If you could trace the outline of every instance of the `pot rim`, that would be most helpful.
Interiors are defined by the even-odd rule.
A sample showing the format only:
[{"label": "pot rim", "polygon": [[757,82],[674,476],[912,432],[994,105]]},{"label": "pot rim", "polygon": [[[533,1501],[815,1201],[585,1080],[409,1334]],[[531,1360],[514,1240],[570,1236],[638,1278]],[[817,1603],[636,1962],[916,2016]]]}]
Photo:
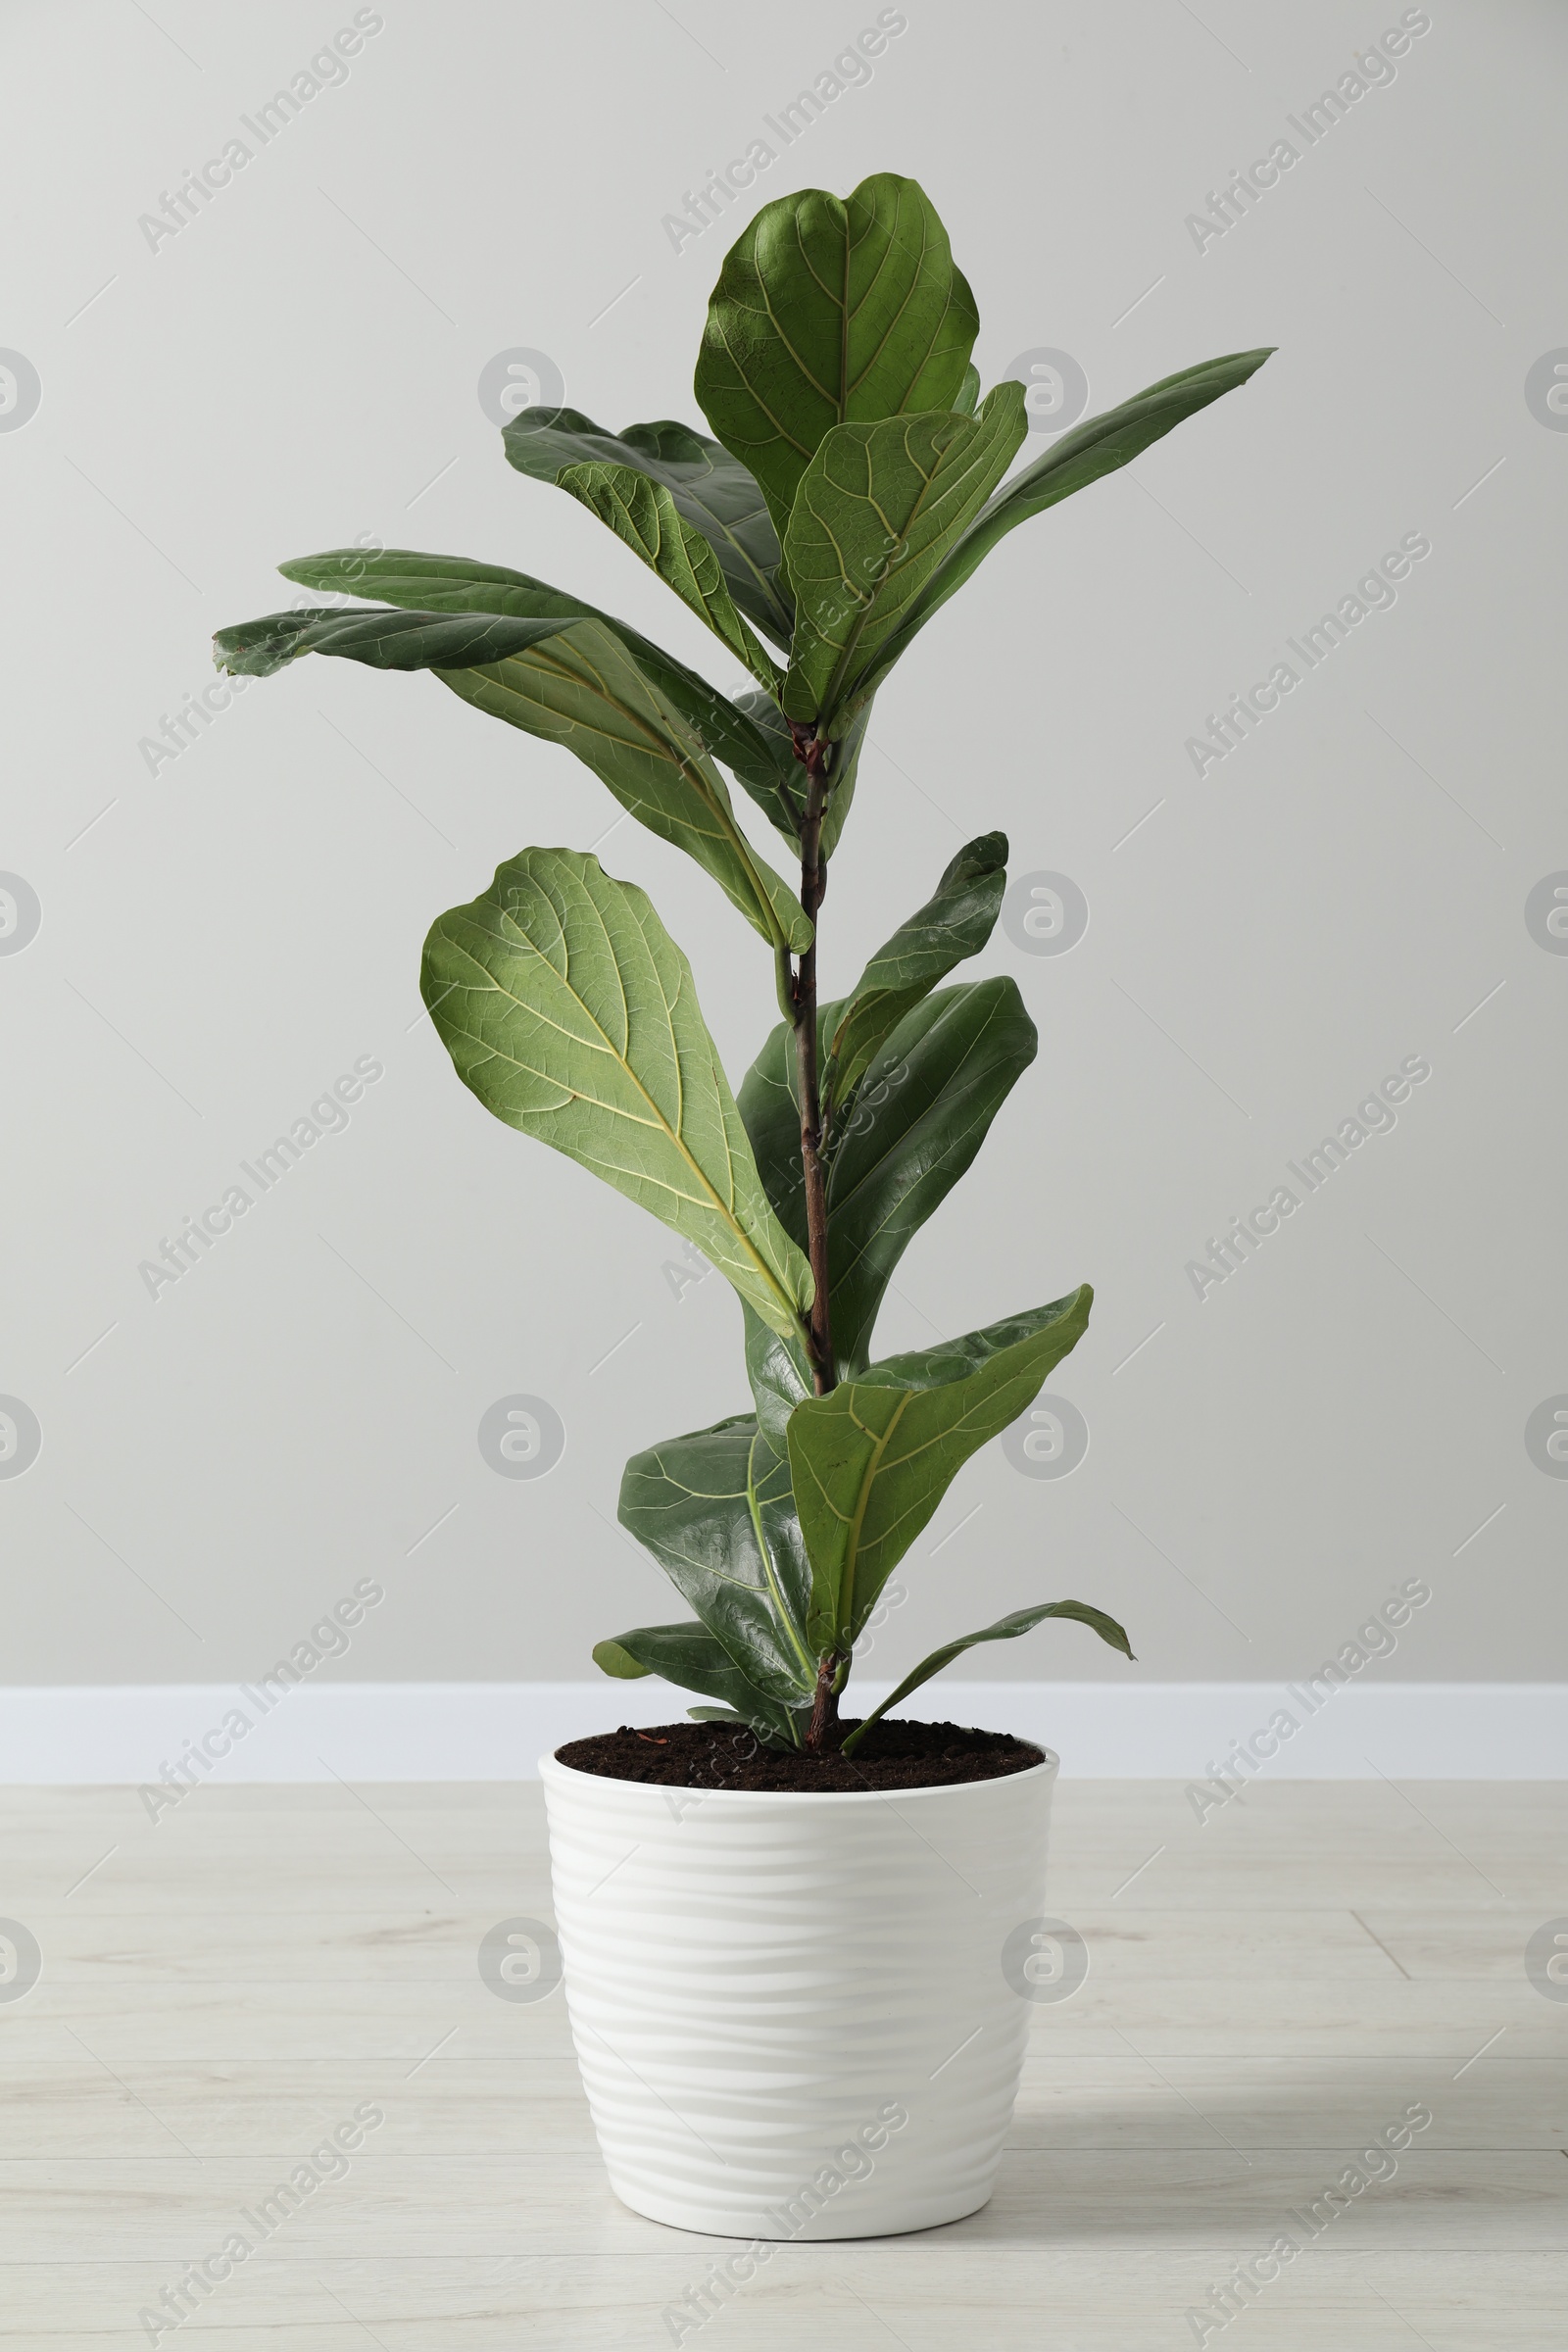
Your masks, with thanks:
[{"label": "pot rim", "polygon": [[684,1784],[633,1781],[564,1765],[553,1749],[539,1759],[540,1782],[593,1784],[619,1790],[638,1790],[662,1798],[677,1792],[705,1802],[742,1802],[771,1806],[806,1804],[813,1806],[858,1805],[979,1792],[996,1787],[1056,1777],[1060,1766],[1059,1754],[1039,1742],[1030,1742],[1042,1746],[1042,1762],[1023,1771],[990,1776],[982,1780],[932,1784],[886,1789],[846,1790],[722,1789],[696,1788]]}]

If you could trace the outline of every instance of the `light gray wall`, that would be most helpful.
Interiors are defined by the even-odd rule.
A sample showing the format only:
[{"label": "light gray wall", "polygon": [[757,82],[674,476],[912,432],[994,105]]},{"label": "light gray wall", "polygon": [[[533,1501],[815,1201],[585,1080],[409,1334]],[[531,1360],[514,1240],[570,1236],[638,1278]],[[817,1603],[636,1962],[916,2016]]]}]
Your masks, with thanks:
[{"label": "light gray wall", "polygon": [[[1345,4],[983,8],[908,0],[906,30],[758,181],[758,198],[895,168],[926,182],[978,294],[984,378],[1041,346],[1073,354],[1100,408],[1212,353],[1278,343],[1262,374],[1112,479],[1011,536],[888,686],[824,921],[825,985],[837,989],[968,834],[1004,825],[1016,872],[1070,875],[1092,913],[1070,954],[1027,954],[1002,929],[977,969],[1016,975],[1042,1045],[979,1165],[906,1258],[880,1333],[889,1350],[1096,1282],[1093,1333],[1051,1384],[1088,1422],[1089,1455],[1066,1479],[1024,1477],[997,1446],[967,1469],[905,1570],[873,1672],[1028,1598],[1072,1592],[1118,1613],[1152,1680],[1293,1675],[1334,1649],[1405,1578],[1434,1592],[1380,1672],[1416,1679],[1561,1677],[1567,1488],[1527,1454],[1526,1416],[1568,1386],[1561,1227],[1564,959],[1526,929],[1527,894],[1568,863],[1559,711],[1567,438],[1526,405],[1526,371],[1568,340],[1557,168],[1568,61],[1560,9],[1433,3],[1430,28],[1315,147],[1286,128],[1401,12]],[[677,1606],[612,1522],[624,1455],[743,1404],[738,1313],[718,1275],[674,1295],[672,1237],[575,1168],[485,1117],[418,1015],[417,948],[429,921],[527,843],[593,844],[616,812],[572,760],[469,712],[435,685],[317,662],[248,691],[154,774],[140,747],[208,679],[211,630],[291,602],[271,564],[358,537],[512,563],[604,601],[702,664],[712,643],[587,514],[508,469],[475,385],[497,352],[536,348],[596,417],[696,416],[689,371],[727,225],[673,246],[661,220],[876,17],[851,7],[384,5],[382,30],[189,224],[152,249],[138,220],[354,17],[351,6],[12,5],[6,17],[9,345],[38,369],[38,413],[1,438],[11,661],[2,865],[37,892],[42,928],[1,964],[7,1142],[0,1387],[37,1414],[42,1453],[1,1488],[6,1682],[208,1681],[255,1674],[364,1576],[388,1593],[333,1672],[360,1678],[576,1678],[597,1636]],[[773,1017],[769,973],[747,930],[695,867],[625,821],[601,854],[657,895],[737,1079]],[[1233,1276],[1198,1298],[1186,1265],[1409,1055],[1431,1064],[1397,1113]],[[1408,533],[1432,551],[1241,747],[1198,776],[1185,743]],[[385,1074],[177,1286],[150,1298],[137,1267],[363,1055]],[[547,1398],[568,1437],[544,1479],[496,1476],[475,1442],[485,1408],[515,1392]],[[1187,216],[1282,136],[1304,152],[1239,223],[1200,247]],[[982,1656],[986,1675],[1101,1677],[1119,1668],[1068,1629]]]}]

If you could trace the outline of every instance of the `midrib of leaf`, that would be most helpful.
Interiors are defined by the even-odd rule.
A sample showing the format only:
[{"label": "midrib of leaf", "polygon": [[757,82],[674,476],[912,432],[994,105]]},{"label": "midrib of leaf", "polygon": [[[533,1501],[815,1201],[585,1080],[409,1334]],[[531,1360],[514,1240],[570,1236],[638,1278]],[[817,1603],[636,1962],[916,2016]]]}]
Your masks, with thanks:
[{"label": "midrib of leaf", "polygon": [[[906,245],[896,225],[890,225],[886,250],[876,273],[866,290],[865,302],[869,300],[895,247],[907,254],[915,266],[914,285],[902,301],[875,352],[869,356],[853,387],[848,383],[848,335],[846,330],[843,369],[846,384],[845,409],[847,413],[850,392],[863,382],[882,354],[908,307],[924,275],[930,244],[922,215],[922,244],[918,255]],[[929,360],[940,325],[945,320],[949,305],[944,303],[942,313],[933,325],[927,342],[922,368]],[[848,305],[848,270],[846,275],[846,309]]]},{"label": "midrib of leaf", "polygon": [[846,421],[849,402],[850,284],[853,241],[848,232],[848,220],[846,216],[846,233],[844,245],[843,279],[839,302],[841,316],[839,392],[837,407],[837,422]]},{"label": "midrib of leaf", "polygon": [[[798,1307],[740,1222],[732,1207],[721,1198],[693,1155],[680,1131],[672,1130],[631,1064],[607,1036],[600,1021],[572,984],[568,972],[559,972],[526,934],[517,934],[526,953],[543,962],[567,993],[602,1041],[601,1050],[622,1070],[652,1113],[646,1121],[637,1119],[608,1103],[594,1099],[594,1107],[606,1115],[659,1130],[672,1145],[779,1302],[790,1322],[799,1324]],[[512,1002],[518,1011],[540,1019],[565,1039],[570,1033],[521,1001],[467,951],[493,991]],[[486,1040],[476,1038],[471,1041],[514,1068],[551,1085],[560,1086],[563,1081],[497,1049]],[[683,1115],[684,1092],[679,1047],[675,1036],[671,1007],[661,987],[659,993],[670,1038],[678,1094]],[[605,937],[616,974],[629,1034],[631,1015],[617,962],[606,930]],[[701,1204],[701,1195],[679,1195],[671,1185],[644,1174],[643,1178],[661,1189]],[[730,1141],[721,1117],[719,1123],[727,1164],[733,1174]],[[572,1101],[588,1100],[576,1089],[565,1089]],[[603,914],[594,906],[594,914],[604,932]],[[580,1046],[584,1040],[572,1037],[571,1042]]]},{"label": "midrib of leaf", "polygon": [[[906,1393],[901,1398],[882,1436],[873,1439],[872,1452],[864,1473],[846,1541],[845,1572],[841,1583],[839,1620],[841,1625],[853,1624],[855,1585],[863,1521],[872,1489],[888,1445],[907,1406],[910,1393]],[[851,1404],[850,1419],[867,1436],[873,1435]]]}]

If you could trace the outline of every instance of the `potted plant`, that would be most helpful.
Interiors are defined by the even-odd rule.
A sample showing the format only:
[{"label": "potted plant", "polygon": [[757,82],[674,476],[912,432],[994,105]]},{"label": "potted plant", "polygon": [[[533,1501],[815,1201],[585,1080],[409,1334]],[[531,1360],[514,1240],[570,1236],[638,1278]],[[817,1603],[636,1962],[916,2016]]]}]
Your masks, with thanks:
[{"label": "potted plant", "polygon": [[[686,1723],[576,1742],[544,1762],[556,1897],[574,2035],[612,2186],[654,2219],[750,2239],[753,2267],[779,2237],[879,2234],[959,2218],[989,2196],[1021,2068],[1054,1757],[1019,1740],[892,1720],[886,1712],[973,1643],[1014,1638],[1048,1617],[1074,1618],[1130,1657],[1123,1629],[1079,1600],[1036,1600],[937,1649],[863,1718],[840,1711],[855,1650],[891,1574],[971,1454],[1023,1412],[1087,1325],[1089,1287],[931,1348],[875,1359],[871,1334],[887,1283],[907,1242],[965,1170],[1037,1042],[1011,978],[941,985],[988,941],[1005,887],[1006,840],[993,831],[967,844],[842,999],[818,1003],[817,953],[829,864],[843,841],[874,693],[928,621],[1012,527],[1110,471],[1256,370],[1264,350],[1191,367],[1067,433],[1007,479],[1029,424],[1021,383],[979,389],[975,304],[933,205],[913,180],[878,173],[845,199],[808,189],[764,206],[727,256],[710,305],[694,385],[712,437],[668,419],[608,432],[571,408],[526,409],[503,432],[510,463],[586,505],[711,629],[748,683],[728,695],[612,615],[516,570],[403,550],[341,550],[280,566],[296,584],[378,599],[376,610],[295,609],[219,634],[221,666],[264,676],[310,651],[435,676],[466,702],[583,759],[630,814],[705,867],[770,958],[779,1018],[735,1095],[704,1022],[687,961],[646,895],[575,850],[524,848],[477,898],[437,917],[423,949],[422,995],[461,1078],[496,1117],[568,1154],[662,1219],[724,1273],[740,1298],[750,1408],[631,1458],[618,1515],[673,1581],[691,1615],[602,1641],[593,1656],[611,1677],[659,1676],[702,1696]],[[724,767],[789,847],[787,881],[737,821]]]}]

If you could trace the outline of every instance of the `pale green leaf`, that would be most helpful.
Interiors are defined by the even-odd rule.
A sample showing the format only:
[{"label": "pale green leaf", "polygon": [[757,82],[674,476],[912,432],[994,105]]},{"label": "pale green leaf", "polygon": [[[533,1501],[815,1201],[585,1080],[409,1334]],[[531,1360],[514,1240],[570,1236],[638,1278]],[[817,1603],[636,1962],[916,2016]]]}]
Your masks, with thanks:
[{"label": "pale green leaf", "polygon": [[446,673],[444,683],[475,707],[566,747],[599,774],[621,804],[648,828],[686,851],[711,874],[765,940],[799,950],[810,941],[811,927],[795,892],[753,851],[735,818],[726,787],[695,733],[642,674],[609,628],[584,621],[515,658]]},{"label": "pale green leaf", "polygon": [[851,1648],[893,1569],[933,1516],[956,1474],[977,1449],[1020,1415],[1086,1327],[1093,1292],[1085,1285],[1064,1298],[932,1348],[890,1357],[832,1391],[797,1405],[787,1428],[793,1487],[813,1576],[808,1640],[820,1650]]},{"label": "pale green leaf", "polygon": [[451,691],[488,713],[569,750],[604,781],[623,808],[658,836],[682,849],[710,873],[771,948],[802,949],[812,932],[795,892],[753,851],[734,815],[729,794],[695,728],[642,671],[610,622],[375,609],[273,615],[220,632],[215,641],[222,667],[263,676],[311,650],[389,669],[430,668]]},{"label": "pale green leaf", "polygon": [[603,521],[704,621],[766,691],[776,688],[780,673],[736,607],[711,545],[702,533],[682,519],[669,489],[627,466],[598,463],[567,466],[558,477],[559,484]]},{"label": "pale green leaf", "polygon": [[810,1583],[785,1457],[776,1453],[750,1413],[656,1446],[627,1461],[617,1505],[620,1522],[656,1558],[698,1616],[757,1688],[785,1704],[808,1703],[815,1689],[815,1660],[805,1639]]},{"label": "pale green leaf", "polygon": [[431,1018],[465,1083],[497,1117],[574,1158],[697,1246],[774,1331],[794,1337],[809,1305],[812,1286],[807,1261],[773,1217],[724,1074],[698,1004],[689,964],[641,889],[607,877],[592,855],[533,848],[500,867],[483,896],[439,917],[426,941],[420,985]]},{"label": "pale green leaf", "polygon": [[[745,694],[742,708],[656,643],[619,619],[549,584],[503,566],[406,550],[346,548],[295,560],[278,566],[284,576],[311,588],[380,599],[389,605],[443,613],[471,612],[522,619],[541,618],[599,620],[617,635],[646,678],[670,702],[710,754],[723,762],[793,846],[798,843],[803,774],[786,725],[769,696]],[[754,712],[754,700],[777,724]]]},{"label": "pale green leaf", "polygon": [[760,484],[743,464],[719,443],[672,419],[628,425],[617,435],[602,429],[583,414],[565,407],[525,409],[503,431],[504,446],[511,465],[534,478],[557,484],[567,467],[597,462],[632,468],[669,491],[681,517],[710,541],[737,606],[773,642],[787,651],[793,626],[793,607],[783,576],[779,541]]},{"label": "pale green leaf", "polygon": [[952,411],[894,416],[870,424],[838,424],[824,436],[800,482],[784,542],[786,564],[797,601],[798,622],[782,701],[787,716],[800,720],[832,716],[915,604],[929,579],[998,484],[1029,429],[1022,386],[1005,382],[995,387],[973,418]]}]

